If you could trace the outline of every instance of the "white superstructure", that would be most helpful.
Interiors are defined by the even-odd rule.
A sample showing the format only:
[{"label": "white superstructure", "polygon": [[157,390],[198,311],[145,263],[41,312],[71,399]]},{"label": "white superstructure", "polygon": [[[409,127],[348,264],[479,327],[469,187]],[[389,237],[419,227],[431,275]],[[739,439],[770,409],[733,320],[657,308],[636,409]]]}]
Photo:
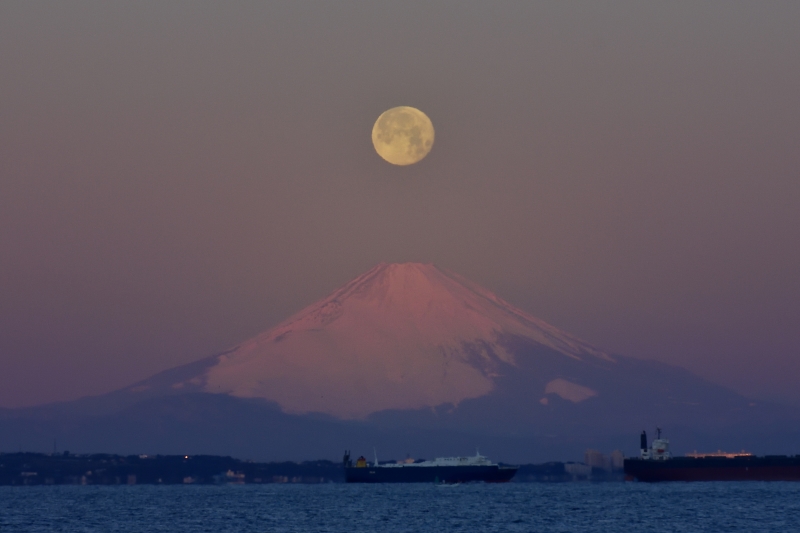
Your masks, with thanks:
[{"label": "white superstructure", "polygon": [[475,456],[461,457],[443,457],[425,461],[410,463],[390,463],[380,464],[379,467],[384,468],[433,467],[447,467],[470,466],[494,466],[494,464],[486,457],[477,452]]},{"label": "white superstructure", "polygon": [[646,437],[643,431],[642,440],[641,459],[650,460],[666,460],[672,457],[669,448],[669,440],[661,438],[661,429],[657,428],[656,432],[657,434],[650,447],[646,447]]}]

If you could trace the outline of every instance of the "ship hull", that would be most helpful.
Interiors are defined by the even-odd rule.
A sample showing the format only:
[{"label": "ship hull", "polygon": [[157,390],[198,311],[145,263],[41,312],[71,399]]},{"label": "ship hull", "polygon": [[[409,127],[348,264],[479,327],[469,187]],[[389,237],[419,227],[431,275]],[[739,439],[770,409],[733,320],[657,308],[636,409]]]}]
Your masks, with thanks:
[{"label": "ship hull", "polygon": [[624,470],[627,479],[649,482],[672,481],[800,481],[800,456],[768,456],[766,457],[743,457],[727,458],[723,457],[675,458],[659,461],[635,459],[625,459]]},{"label": "ship hull", "polygon": [[478,482],[497,483],[508,482],[516,473],[518,467],[500,467],[496,465],[490,466],[442,466],[420,467],[409,466],[389,467],[345,467],[345,475],[347,483],[455,483]]}]

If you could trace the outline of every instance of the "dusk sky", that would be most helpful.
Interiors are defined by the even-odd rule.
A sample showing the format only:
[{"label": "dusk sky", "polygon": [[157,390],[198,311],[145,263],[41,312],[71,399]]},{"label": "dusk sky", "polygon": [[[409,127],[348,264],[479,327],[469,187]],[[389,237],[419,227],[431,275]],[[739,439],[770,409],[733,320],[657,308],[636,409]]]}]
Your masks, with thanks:
[{"label": "dusk sky", "polygon": [[[0,2],[0,407],[18,407],[108,392],[165,369],[222,351],[278,323],[382,261],[433,263],[483,285],[515,305],[607,351],[673,363],[755,398],[800,402],[800,2],[697,2],[373,2]],[[408,105],[424,111],[435,126],[436,142],[425,160],[402,168],[378,157],[370,140],[373,124],[383,110]]]}]

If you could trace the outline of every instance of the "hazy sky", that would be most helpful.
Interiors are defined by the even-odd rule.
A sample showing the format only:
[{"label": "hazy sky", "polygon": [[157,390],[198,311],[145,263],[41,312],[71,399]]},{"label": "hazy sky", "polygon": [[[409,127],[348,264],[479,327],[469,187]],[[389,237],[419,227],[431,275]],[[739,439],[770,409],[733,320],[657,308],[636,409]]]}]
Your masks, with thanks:
[{"label": "hazy sky", "polygon": [[[0,407],[20,406],[110,391],[170,367],[218,352],[278,322],[380,262],[425,261],[460,273],[524,309],[606,350],[676,363],[751,396],[800,400],[800,1],[614,2],[391,2],[44,2],[0,1]],[[375,154],[369,135],[379,113],[398,105],[416,106],[430,117],[436,129],[436,143],[425,161],[409,167],[392,167]]]}]

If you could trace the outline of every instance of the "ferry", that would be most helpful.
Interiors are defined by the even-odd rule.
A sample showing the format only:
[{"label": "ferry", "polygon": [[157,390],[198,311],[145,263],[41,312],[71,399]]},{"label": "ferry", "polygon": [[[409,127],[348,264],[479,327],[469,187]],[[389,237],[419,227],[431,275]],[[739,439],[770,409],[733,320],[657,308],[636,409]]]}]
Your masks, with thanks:
[{"label": "ferry", "polygon": [[476,456],[464,457],[443,457],[432,460],[407,461],[378,463],[376,452],[374,462],[370,465],[364,456],[359,456],[354,465],[350,457],[350,452],[346,450],[343,460],[346,482],[351,483],[430,483],[453,484],[471,482],[501,483],[510,481],[518,470],[519,466],[501,466],[476,452]]}]

